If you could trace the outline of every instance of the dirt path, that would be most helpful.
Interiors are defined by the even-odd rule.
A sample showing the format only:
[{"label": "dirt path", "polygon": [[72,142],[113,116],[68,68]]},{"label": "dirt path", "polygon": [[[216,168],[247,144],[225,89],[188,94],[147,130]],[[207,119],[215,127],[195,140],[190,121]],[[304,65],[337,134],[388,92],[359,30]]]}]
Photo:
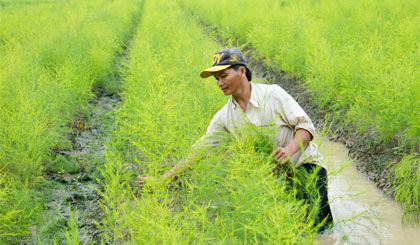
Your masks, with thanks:
[{"label": "dirt path", "polygon": [[48,211],[45,215],[47,222],[41,229],[47,229],[46,232],[35,231],[32,235],[34,241],[40,240],[43,244],[52,244],[55,240],[60,244],[65,244],[67,231],[71,232],[71,218],[69,212],[70,206],[72,215],[76,222],[76,231],[79,243],[96,244],[101,244],[103,237],[103,232],[100,228],[104,214],[99,204],[101,197],[98,191],[103,191],[103,186],[97,182],[103,180],[100,170],[105,163],[105,146],[111,138],[114,127],[114,112],[119,106],[121,99],[118,93],[121,88],[121,78],[122,65],[126,62],[131,42],[134,36],[134,32],[137,28],[139,20],[133,17],[135,21],[132,31],[123,48],[123,52],[118,56],[109,73],[101,83],[104,88],[93,87],[92,91],[95,96],[88,101],[88,109],[83,112],[79,112],[71,126],[71,132],[68,136],[72,145],[64,150],[52,149],[55,159],[52,164],[57,167],[52,169],[48,167],[45,176],[50,188],[46,188],[45,197],[48,203],[47,207]]},{"label": "dirt path", "polygon": [[[108,93],[102,89],[94,88],[95,97],[90,100],[88,114],[82,114],[77,117],[73,126],[73,131],[69,138],[71,139],[72,145],[71,149],[65,150],[56,150],[56,162],[64,166],[62,170],[47,172],[46,178],[52,184],[52,188],[46,193],[46,197],[49,201],[47,206],[49,211],[47,216],[51,216],[50,225],[53,231],[50,235],[55,235],[57,241],[64,241],[65,237],[63,231],[69,228],[70,217],[69,212],[69,206],[70,204],[72,214],[76,218],[79,231],[79,240],[81,243],[94,241],[99,244],[101,232],[98,228],[104,215],[99,204],[100,196],[95,189],[101,190],[102,186],[96,181],[101,178],[101,174],[99,170],[105,163],[105,144],[110,139],[113,126],[113,116],[112,112],[117,108],[120,98],[118,94],[114,93]],[[44,237],[46,244],[54,237]]]}]

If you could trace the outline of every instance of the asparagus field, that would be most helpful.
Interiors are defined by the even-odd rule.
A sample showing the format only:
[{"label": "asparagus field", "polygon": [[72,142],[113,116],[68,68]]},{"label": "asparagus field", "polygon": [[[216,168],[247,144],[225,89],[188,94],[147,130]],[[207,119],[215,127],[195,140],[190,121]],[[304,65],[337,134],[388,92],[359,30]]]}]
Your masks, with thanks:
[{"label": "asparagus field", "polygon": [[[55,226],[51,220],[43,214],[46,208],[43,190],[51,188],[52,183],[45,181],[44,172],[53,169],[60,171],[63,167],[58,167],[62,158],[53,152],[71,148],[71,143],[67,136],[71,131],[75,115],[87,110],[87,101],[92,95],[92,86],[103,86],[116,53],[121,52],[123,41],[129,33],[130,28],[140,9],[138,1],[99,1],[33,1],[29,4],[22,2],[13,3],[9,2],[0,8],[0,68],[0,184],[0,238],[3,243],[14,243],[25,240],[31,233],[37,233],[40,240],[51,235],[50,233]],[[75,161],[63,163],[73,165]]]},{"label": "asparagus field", "polygon": [[[389,180],[396,201],[401,203],[405,214],[403,222],[418,224],[420,211],[420,77],[419,64],[420,4],[419,0],[397,1],[376,1],[360,0],[348,2],[325,0],[272,1],[151,0],[26,0],[18,1],[0,0],[0,244],[219,244],[267,243],[272,244],[314,244],[325,221],[318,220],[320,206],[315,191],[305,203],[300,196],[303,190],[316,190],[315,175],[307,175],[290,164],[275,168],[272,157],[274,133],[270,129],[246,126],[236,135],[220,135],[220,144],[210,149],[202,139],[212,118],[230,98],[223,96],[214,79],[200,79],[200,71],[208,67],[215,52],[237,42],[245,50],[249,50],[260,65],[277,72],[285,72],[314,96],[310,99],[336,126],[373,136],[365,145],[378,144],[390,146],[397,156],[398,161],[382,163],[390,171]],[[175,166],[189,162],[189,169],[173,182],[160,177]],[[91,210],[80,210],[88,204],[95,208],[93,221],[85,222]],[[252,81],[258,83],[274,83],[258,76]],[[77,137],[87,137],[94,135],[89,143],[78,141]],[[88,191],[95,199],[76,192]],[[73,193],[69,198],[65,191],[70,189]],[[59,202],[60,208],[51,208]]]}]

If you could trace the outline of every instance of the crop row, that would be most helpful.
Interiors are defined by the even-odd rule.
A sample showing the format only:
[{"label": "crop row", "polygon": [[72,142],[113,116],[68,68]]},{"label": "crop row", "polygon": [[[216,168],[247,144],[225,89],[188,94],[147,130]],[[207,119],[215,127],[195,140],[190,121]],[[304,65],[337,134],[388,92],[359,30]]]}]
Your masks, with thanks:
[{"label": "crop row", "polygon": [[[199,244],[209,242],[223,243],[272,242],[302,243],[312,239],[316,233],[306,205],[295,199],[295,192],[289,190],[283,178],[274,176],[272,172],[273,164],[265,154],[256,152],[255,144],[265,138],[253,137],[244,132],[242,137],[228,138],[228,143],[208,151],[204,148],[194,148],[196,158],[193,168],[173,184],[159,181],[159,176],[169,170],[174,164],[182,162],[192,151],[192,146],[205,132],[212,117],[227,101],[212,79],[202,80],[199,76],[200,70],[210,65],[213,53],[220,48],[214,41],[207,37],[195,18],[186,14],[175,2],[169,1],[146,1],[142,19],[131,47],[123,87],[123,104],[117,112],[116,129],[107,149],[107,162],[103,170],[104,186],[102,205],[106,215],[103,227],[106,233],[106,239],[112,243],[123,242],[136,244],[155,243]],[[135,180],[139,175],[151,177],[141,189]]]},{"label": "crop row", "polygon": [[48,236],[48,231],[42,230],[42,223],[46,221],[41,214],[44,209],[43,197],[40,190],[48,188],[42,173],[46,163],[54,160],[54,149],[71,149],[71,143],[66,136],[76,114],[86,109],[87,99],[93,96],[91,89],[94,84],[99,86],[105,78],[116,55],[122,51],[124,41],[129,33],[133,15],[139,11],[138,0],[126,0],[106,1],[102,0],[78,1],[54,1],[26,4],[24,2],[8,3],[0,8],[0,57],[0,144],[0,241],[13,241],[31,232],[29,228],[38,225],[37,235],[46,232]]}]

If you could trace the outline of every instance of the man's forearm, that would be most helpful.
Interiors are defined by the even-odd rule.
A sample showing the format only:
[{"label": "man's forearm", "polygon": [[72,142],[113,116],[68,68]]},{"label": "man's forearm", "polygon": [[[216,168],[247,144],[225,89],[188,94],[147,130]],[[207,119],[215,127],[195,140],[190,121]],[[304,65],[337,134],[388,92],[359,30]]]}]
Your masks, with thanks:
[{"label": "man's forearm", "polygon": [[301,147],[305,147],[310,141],[312,138],[312,136],[307,130],[303,129],[298,129],[295,134],[294,139],[284,148],[288,148],[292,154],[291,155],[291,156],[301,149]]},{"label": "man's forearm", "polygon": [[275,150],[274,150],[272,154],[276,160],[277,160],[280,165],[284,164],[289,161],[292,157],[301,147],[305,147],[309,142],[312,138],[312,135],[306,130],[302,129],[298,129],[295,134],[294,138],[289,144],[284,147],[279,147]]},{"label": "man's forearm", "polygon": [[192,167],[197,157],[196,158],[195,154],[190,154],[183,163],[181,163],[177,164],[166,173],[162,175],[162,178],[165,179],[170,178],[171,180],[175,180],[181,175],[188,169],[192,169]]},{"label": "man's forearm", "polygon": [[176,180],[179,175],[183,172],[183,166],[182,164],[178,164],[176,165],[166,173],[162,175],[163,180],[164,179],[168,179],[169,178],[173,180]]}]

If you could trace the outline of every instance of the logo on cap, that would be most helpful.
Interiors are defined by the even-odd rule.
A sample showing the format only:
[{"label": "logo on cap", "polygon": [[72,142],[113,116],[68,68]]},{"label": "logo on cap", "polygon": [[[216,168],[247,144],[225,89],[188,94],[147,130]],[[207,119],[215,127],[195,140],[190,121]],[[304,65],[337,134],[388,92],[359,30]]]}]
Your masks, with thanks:
[{"label": "logo on cap", "polygon": [[213,57],[212,66],[216,64],[219,64],[221,57],[225,54],[223,53],[219,54],[215,54]]},{"label": "logo on cap", "polygon": [[237,55],[233,55],[231,56],[229,61],[232,62],[239,62],[238,57]]}]

